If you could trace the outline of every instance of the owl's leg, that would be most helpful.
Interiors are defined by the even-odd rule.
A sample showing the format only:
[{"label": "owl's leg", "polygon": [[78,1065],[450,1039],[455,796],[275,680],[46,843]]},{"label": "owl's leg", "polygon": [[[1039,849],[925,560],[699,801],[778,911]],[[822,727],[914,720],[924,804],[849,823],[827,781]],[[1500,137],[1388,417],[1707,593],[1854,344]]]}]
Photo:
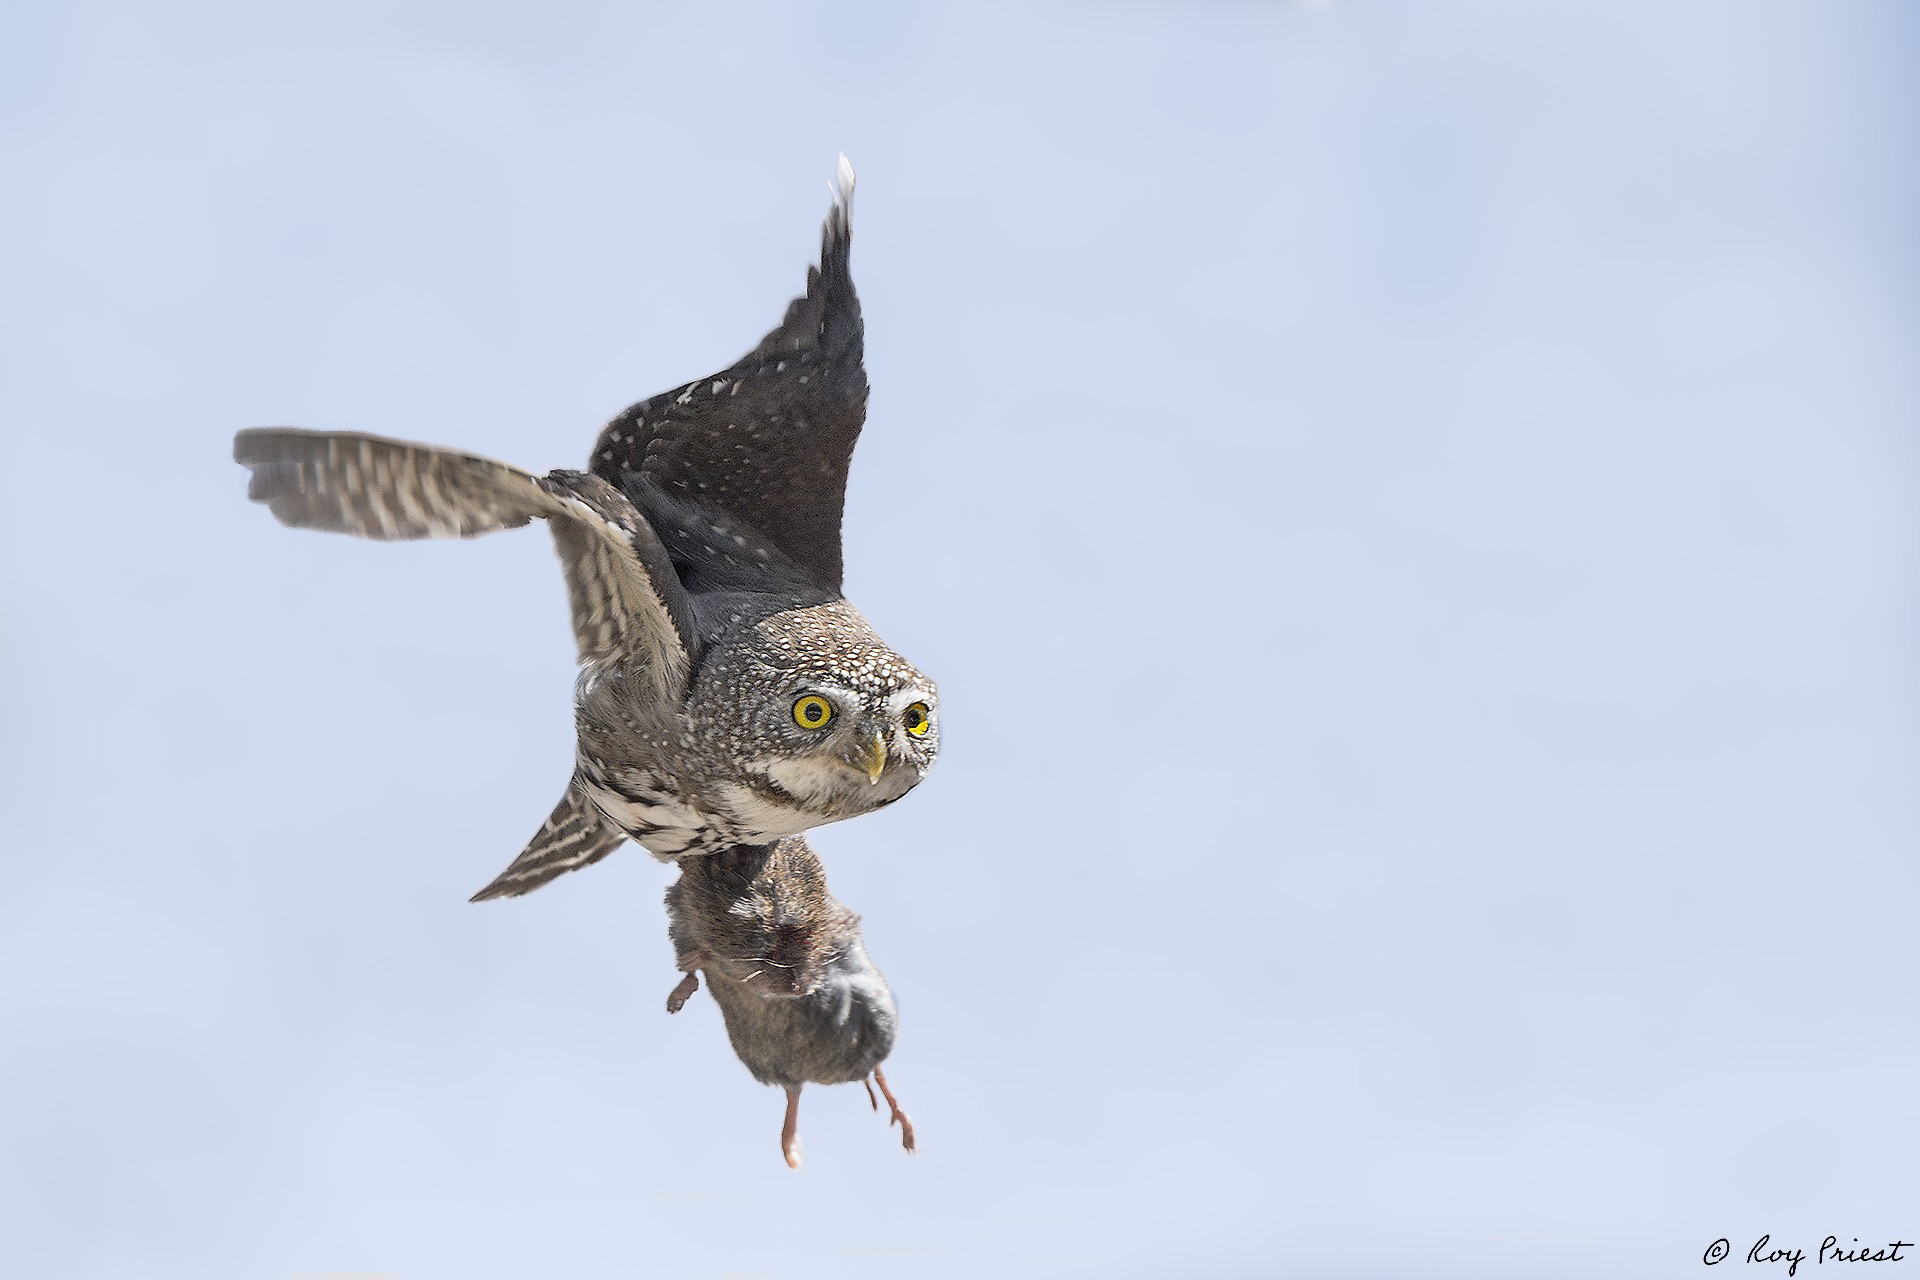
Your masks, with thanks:
[{"label": "owl's leg", "polygon": [[697,951],[678,958],[676,967],[684,971],[684,976],[667,997],[667,1011],[671,1014],[679,1012],[686,1002],[699,988],[698,970],[711,960],[704,951]]},{"label": "owl's leg", "polygon": [[877,1065],[872,1073],[873,1079],[878,1085],[882,1095],[886,1098],[891,1111],[889,1126],[897,1121],[902,1129],[902,1145],[907,1152],[914,1152],[916,1148],[914,1128],[910,1120],[891,1091],[881,1069]]},{"label": "owl's leg", "polygon": [[803,1086],[797,1085],[787,1087],[787,1103],[781,1137],[781,1144],[784,1158],[789,1167],[797,1170],[802,1167],[800,1141],[797,1132],[797,1118],[799,1101]]},{"label": "owl's leg", "polygon": [[861,1082],[868,1095],[871,1109],[877,1112],[878,1106],[878,1101],[874,1093],[873,1087],[870,1078],[863,1077]]}]

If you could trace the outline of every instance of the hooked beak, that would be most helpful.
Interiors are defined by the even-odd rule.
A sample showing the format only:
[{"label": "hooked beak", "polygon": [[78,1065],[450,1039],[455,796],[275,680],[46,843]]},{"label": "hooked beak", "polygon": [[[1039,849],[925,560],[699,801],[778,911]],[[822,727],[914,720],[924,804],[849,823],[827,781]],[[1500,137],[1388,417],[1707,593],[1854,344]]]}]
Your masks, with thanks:
[{"label": "hooked beak", "polygon": [[876,786],[888,762],[888,753],[885,738],[877,731],[873,731],[861,741],[847,756],[847,762],[855,768],[867,774],[871,783]]}]

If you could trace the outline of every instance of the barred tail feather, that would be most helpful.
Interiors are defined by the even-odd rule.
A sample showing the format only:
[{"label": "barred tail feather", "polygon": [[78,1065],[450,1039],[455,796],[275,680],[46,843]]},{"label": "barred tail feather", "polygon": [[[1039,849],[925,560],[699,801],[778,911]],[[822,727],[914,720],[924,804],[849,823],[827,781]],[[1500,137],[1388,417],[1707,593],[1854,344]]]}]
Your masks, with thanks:
[{"label": "barred tail feather", "polygon": [[469,900],[475,902],[527,894],[562,874],[599,861],[615,850],[626,838],[576,786],[570,785],[566,794],[525,850],[497,877]]}]

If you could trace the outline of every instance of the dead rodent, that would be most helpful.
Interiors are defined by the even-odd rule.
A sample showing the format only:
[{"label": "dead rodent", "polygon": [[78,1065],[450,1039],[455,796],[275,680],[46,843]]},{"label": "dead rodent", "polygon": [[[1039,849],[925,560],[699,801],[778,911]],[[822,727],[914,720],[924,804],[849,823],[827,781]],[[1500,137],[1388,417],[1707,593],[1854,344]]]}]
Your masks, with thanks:
[{"label": "dead rodent", "polygon": [[915,1150],[914,1130],[879,1068],[896,1041],[897,1010],[889,987],[864,950],[858,917],[829,895],[821,862],[803,834],[763,846],[742,847],[682,861],[680,878],[666,892],[670,936],[684,977],[667,998],[668,1012],[677,1012],[698,988],[701,973],[721,1010],[734,1051],[757,1081],[786,1089],[787,1105],[780,1146],[789,1166],[801,1167],[796,1112],[803,1085],[873,1080],[885,1096],[907,1151]]}]

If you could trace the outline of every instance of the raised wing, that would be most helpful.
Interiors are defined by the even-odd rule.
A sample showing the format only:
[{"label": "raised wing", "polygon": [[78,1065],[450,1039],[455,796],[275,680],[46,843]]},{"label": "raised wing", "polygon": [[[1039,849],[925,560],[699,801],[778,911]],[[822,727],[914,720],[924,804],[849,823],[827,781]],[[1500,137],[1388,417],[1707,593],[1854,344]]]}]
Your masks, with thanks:
[{"label": "raised wing", "polygon": [[265,427],[236,434],[233,457],[253,471],[248,496],[267,505],[284,524],[388,540],[476,536],[546,518],[552,529],[566,576],[580,658],[587,663],[624,662],[654,675],[662,697],[678,698],[699,650],[690,603],[655,533],[624,496],[597,476],[562,470],[543,478],[482,457],[369,435]]},{"label": "raised wing", "polygon": [[853,170],[842,155],[831,209],[823,227],[820,265],[809,269],[806,295],[792,301],[781,324],[733,367],[638,403],[614,419],[596,442],[590,470],[627,490],[646,509],[647,486],[686,504],[703,507],[756,531],[819,587],[838,593],[842,583],[841,523],[849,462],[865,417],[868,388],[863,362],[863,322],[849,267]]}]

